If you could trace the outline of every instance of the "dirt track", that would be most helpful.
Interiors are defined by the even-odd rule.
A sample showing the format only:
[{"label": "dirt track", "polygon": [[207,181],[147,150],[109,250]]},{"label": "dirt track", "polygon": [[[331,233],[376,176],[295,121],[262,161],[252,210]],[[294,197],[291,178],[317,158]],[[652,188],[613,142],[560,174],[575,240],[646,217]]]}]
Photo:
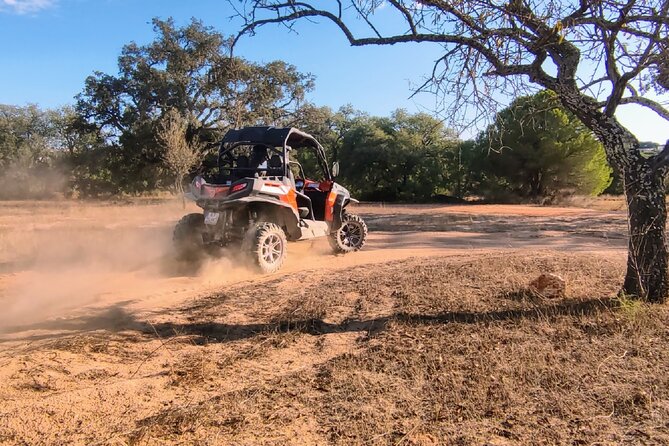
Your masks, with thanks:
[{"label": "dirt track", "polygon": [[[212,261],[196,274],[186,276],[170,262],[169,249],[172,225],[183,213],[197,210],[193,207],[185,211],[175,202],[125,206],[103,205],[87,205],[65,202],[56,204],[40,203],[0,203],[0,289],[3,293],[5,312],[0,317],[0,335],[19,338],[30,333],[20,333],[34,322],[86,312],[88,307],[101,308],[122,303],[134,312],[168,308],[217,290],[228,284],[257,279],[256,275],[227,260]],[[492,205],[448,206],[373,206],[360,206],[357,211],[367,219],[370,230],[370,238],[365,250],[350,256],[331,256],[326,241],[291,243],[288,262],[278,276],[284,276],[305,270],[321,271],[347,268],[408,258],[441,255],[460,255],[522,249],[531,252],[548,249],[613,253],[625,248],[623,212],[606,213],[582,209]]]},{"label": "dirt track", "polygon": [[[161,203],[129,206],[86,206],[70,203],[52,205],[9,203],[0,205],[0,302],[5,310],[0,320],[0,443],[72,444],[161,444],[165,443],[318,444],[325,442],[359,443],[380,433],[371,432],[351,437],[325,434],[318,418],[297,416],[302,409],[285,407],[287,400],[259,402],[258,395],[303,391],[286,386],[283,379],[314,381],[331,364],[368,349],[360,343],[407,311],[428,317],[448,302],[455,314],[477,311],[524,311],[529,302],[494,298],[487,304],[491,292],[509,294],[508,287],[519,287],[527,275],[547,268],[563,274],[577,290],[598,289],[603,298],[615,290],[625,253],[625,214],[578,209],[516,206],[360,206],[357,211],[366,217],[371,231],[369,243],[363,252],[341,257],[329,255],[326,241],[291,244],[287,266],[277,275],[260,277],[226,260],[211,261],[198,273],[187,277],[174,269],[168,254],[170,227],[182,212],[178,205]],[[222,411],[220,404],[235,405],[245,398],[259,408],[259,414],[239,407],[245,422],[225,418],[213,427],[202,421]],[[450,273],[457,290],[474,290],[475,297],[464,301],[444,282]],[[413,444],[439,444],[419,435]],[[407,439],[417,430],[384,438]]]}]

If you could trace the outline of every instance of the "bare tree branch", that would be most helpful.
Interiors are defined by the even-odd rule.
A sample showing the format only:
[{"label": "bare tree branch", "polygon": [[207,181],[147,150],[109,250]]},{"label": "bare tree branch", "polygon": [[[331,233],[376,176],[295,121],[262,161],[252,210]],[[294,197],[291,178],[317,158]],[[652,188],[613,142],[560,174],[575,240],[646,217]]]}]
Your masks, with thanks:
[{"label": "bare tree branch", "polygon": [[[435,62],[430,76],[413,93],[429,91],[451,99],[452,116],[465,117],[471,104],[477,112],[474,120],[495,109],[501,95],[512,95],[528,91],[527,81],[556,92],[565,106],[574,113],[601,138],[610,137],[609,129],[618,125],[611,119],[620,104],[636,103],[665,116],[665,111],[658,103],[643,98],[648,89],[648,71],[659,64],[659,41],[667,39],[669,21],[666,17],[669,0],[663,0],[655,7],[642,0],[580,0],[576,6],[565,0],[556,0],[540,4],[525,0],[512,0],[502,4],[488,0],[464,0],[456,4],[442,0],[389,0],[389,4],[404,17],[408,31],[384,36],[372,21],[378,2],[371,0],[350,0],[346,4],[371,28],[371,35],[356,35],[341,0],[333,4],[335,10],[329,10],[327,5],[310,1],[240,0],[245,4],[251,4],[253,14],[243,16],[245,24],[234,42],[246,34],[252,34],[260,27],[274,23],[292,23],[305,18],[323,18],[334,24],[353,46],[402,44],[423,42],[444,46],[444,56]],[[627,142],[618,144],[621,149],[608,155],[611,161],[621,166],[637,162],[636,138],[625,129],[620,135]],[[597,67],[601,60],[605,73],[593,71],[589,80],[577,82],[577,75],[587,59]],[[258,16],[256,12],[270,9],[274,12],[274,16]],[[549,75],[544,68],[551,65],[557,75]],[[626,91],[632,96],[623,97]]]},{"label": "bare tree branch", "polygon": [[416,26],[410,13],[407,8],[402,5],[396,0],[389,0],[389,3],[402,13],[406,20],[410,28],[411,33],[414,35],[418,34]]},{"label": "bare tree branch", "polygon": [[630,97],[626,97],[621,99],[619,103],[622,105],[625,104],[636,104],[641,105],[653,111],[658,115],[669,122],[669,111],[667,109],[657,102],[642,96],[632,96]]}]

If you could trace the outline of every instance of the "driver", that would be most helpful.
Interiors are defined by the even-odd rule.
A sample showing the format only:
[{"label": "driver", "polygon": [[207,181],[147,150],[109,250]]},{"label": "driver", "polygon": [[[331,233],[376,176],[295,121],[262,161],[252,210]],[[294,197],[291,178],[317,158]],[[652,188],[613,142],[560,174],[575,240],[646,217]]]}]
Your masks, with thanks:
[{"label": "driver", "polygon": [[267,162],[269,158],[268,151],[267,147],[262,145],[255,145],[252,150],[252,151],[249,163],[249,167],[252,169],[257,170],[262,164]]}]

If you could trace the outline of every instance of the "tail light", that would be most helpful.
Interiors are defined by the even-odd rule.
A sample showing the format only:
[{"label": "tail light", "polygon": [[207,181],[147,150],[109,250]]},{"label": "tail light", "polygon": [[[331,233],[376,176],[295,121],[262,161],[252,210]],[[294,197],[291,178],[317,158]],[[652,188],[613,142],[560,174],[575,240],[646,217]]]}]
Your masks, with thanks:
[{"label": "tail light", "polygon": [[231,187],[230,192],[230,194],[238,192],[245,189],[248,185],[248,183],[241,183]]}]

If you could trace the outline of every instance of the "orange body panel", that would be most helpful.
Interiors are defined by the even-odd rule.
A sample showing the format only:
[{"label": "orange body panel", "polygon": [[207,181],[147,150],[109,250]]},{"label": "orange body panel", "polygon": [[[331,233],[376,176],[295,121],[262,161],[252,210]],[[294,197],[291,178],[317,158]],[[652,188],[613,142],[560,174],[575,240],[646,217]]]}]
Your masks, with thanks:
[{"label": "orange body panel", "polygon": [[298,207],[296,198],[296,194],[295,190],[291,188],[286,195],[281,195],[280,198],[281,201],[286,203],[290,205],[296,212],[298,211]]},{"label": "orange body panel", "polygon": [[334,219],[334,207],[336,200],[337,195],[334,191],[330,191],[326,201],[325,212],[325,220],[331,223]]}]

